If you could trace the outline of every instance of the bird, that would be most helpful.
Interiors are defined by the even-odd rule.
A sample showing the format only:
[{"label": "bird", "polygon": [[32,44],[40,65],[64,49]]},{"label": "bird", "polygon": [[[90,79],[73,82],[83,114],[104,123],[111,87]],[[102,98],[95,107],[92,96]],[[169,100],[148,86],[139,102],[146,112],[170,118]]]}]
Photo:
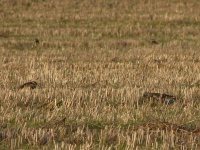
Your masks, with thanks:
[{"label": "bird", "polygon": [[35,38],[37,39],[34,40],[36,45],[40,44],[39,43],[39,39]]},{"label": "bird", "polygon": [[163,93],[161,97],[162,102],[165,104],[170,105],[175,103],[176,99],[176,97],[172,95],[170,95]]},{"label": "bird", "polygon": [[176,98],[175,96],[163,93],[164,94],[159,93],[145,92],[144,93],[139,102],[139,104],[143,104],[148,99],[153,101],[153,103],[154,105],[157,101],[158,103],[160,102],[164,104],[169,105],[174,104],[176,102]]},{"label": "bird", "polygon": [[27,82],[19,86],[18,89],[22,89],[26,88],[35,89],[38,85],[39,84],[35,81],[31,81]]},{"label": "bird", "polygon": [[159,42],[155,40],[151,40],[151,44],[156,44],[154,45],[159,44]]}]

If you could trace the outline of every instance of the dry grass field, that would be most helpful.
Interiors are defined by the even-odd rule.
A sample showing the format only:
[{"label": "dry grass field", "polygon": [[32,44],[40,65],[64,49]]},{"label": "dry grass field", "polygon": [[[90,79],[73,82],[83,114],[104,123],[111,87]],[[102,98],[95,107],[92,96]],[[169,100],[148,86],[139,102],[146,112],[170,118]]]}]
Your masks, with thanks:
[{"label": "dry grass field", "polygon": [[[93,0],[0,0],[0,149],[39,149],[96,150],[148,150],[161,149],[166,150],[185,149],[200,149],[200,1],[194,0]],[[137,104],[144,92],[155,92],[171,94],[177,97],[175,104],[171,105],[157,104],[151,105],[147,102],[142,105]],[[18,87],[27,81],[35,81],[39,84],[35,89],[25,88],[19,89]]]}]

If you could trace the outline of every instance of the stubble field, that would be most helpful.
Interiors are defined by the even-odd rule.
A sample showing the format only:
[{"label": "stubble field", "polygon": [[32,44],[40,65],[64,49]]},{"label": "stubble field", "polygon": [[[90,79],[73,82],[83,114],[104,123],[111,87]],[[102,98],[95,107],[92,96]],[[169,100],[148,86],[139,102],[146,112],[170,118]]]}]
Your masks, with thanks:
[{"label": "stubble field", "polygon": [[[171,1],[153,0],[123,0],[100,0],[96,1],[92,0],[60,0],[56,1],[50,0],[0,0],[0,6],[0,140],[0,149],[67,149],[71,150],[78,149],[118,149],[122,150],[143,149],[200,149],[200,143],[200,41],[200,6],[198,0],[184,1],[175,0]],[[139,106],[138,101],[145,91],[171,94],[177,97],[176,104],[167,106],[159,103],[153,106],[148,103]],[[18,86],[28,81],[35,81],[40,85],[35,89],[24,88],[19,90]]]}]

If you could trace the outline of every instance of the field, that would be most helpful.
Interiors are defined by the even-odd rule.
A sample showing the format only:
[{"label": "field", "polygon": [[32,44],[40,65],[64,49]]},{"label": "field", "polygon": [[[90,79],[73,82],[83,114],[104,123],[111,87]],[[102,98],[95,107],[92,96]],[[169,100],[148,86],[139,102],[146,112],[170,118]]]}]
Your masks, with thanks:
[{"label": "field", "polygon": [[[81,0],[0,0],[0,149],[54,149],[58,150],[62,149],[77,150],[81,149],[106,150],[147,150],[161,149],[165,150],[180,149],[200,149],[200,4],[199,0],[165,0]],[[148,102],[142,105],[137,104],[144,92],[155,92],[171,94],[177,97],[176,103],[172,105],[156,104],[152,106]],[[34,89],[25,88],[18,90],[19,85],[29,81],[36,81],[39,85]]]}]

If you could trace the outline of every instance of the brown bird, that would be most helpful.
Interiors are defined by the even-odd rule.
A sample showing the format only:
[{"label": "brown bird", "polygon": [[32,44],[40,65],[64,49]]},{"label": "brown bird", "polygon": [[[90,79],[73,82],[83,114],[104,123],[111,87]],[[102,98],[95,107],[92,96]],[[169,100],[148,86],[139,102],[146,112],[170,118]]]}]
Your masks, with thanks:
[{"label": "brown bird", "polygon": [[28,88],[33,89],[35,89],[38,85],[36,81],[29,81],[31,82],[27,82],[19,86],[18,89]]},{"label": "brown bird", "polygon": [[174,104],[176,100],[176,97],[172,95],[164,94],[166,93],[160,94],[162,93],[157,93],[145,92],[141,98],[139,102],[139,104],[144,104],[142,103],[146,102],[147,98],[148,100],[152,100],[154,105],[156,102],[160,102],[164,104],[169,105]]},{"label": "brown bird", "polygon": [[156,44],[154,45],[159,44],[158,41],[154,40],[151,40],[151,44]]},{"label": "brown bird", "polygon": [[34,40],[36,45],[38,45],[40,43],[39,39],[35,38],[37,39]]}]

